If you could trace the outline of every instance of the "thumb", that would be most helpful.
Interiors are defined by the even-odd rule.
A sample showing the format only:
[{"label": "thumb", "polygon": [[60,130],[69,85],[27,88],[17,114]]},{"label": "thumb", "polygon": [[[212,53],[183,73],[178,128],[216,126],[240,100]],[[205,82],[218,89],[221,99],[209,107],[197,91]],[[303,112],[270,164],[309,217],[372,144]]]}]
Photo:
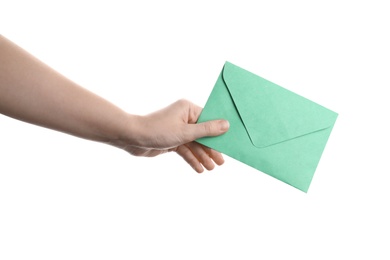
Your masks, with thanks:
[{"label": "thumb", "polygon": [[226,120],[211,120],[213,121],[209,121],[197,124],[194,124],[188,125],[192,127],[189,129],[190,133],[194,140],[202,137],[209,136],[217,136],[222,134],[228,131],[230,125],[228,121]]}]

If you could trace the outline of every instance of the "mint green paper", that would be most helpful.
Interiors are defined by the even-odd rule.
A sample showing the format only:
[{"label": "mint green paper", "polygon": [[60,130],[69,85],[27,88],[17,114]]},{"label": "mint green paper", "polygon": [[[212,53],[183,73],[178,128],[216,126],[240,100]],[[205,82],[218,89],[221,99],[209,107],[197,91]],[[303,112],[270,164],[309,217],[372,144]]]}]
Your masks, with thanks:
[{"label": "mint green paper", "polygon": [[196,140],[200,143],[240,161],[305,192],[308,191],[311,181],[337,117],[337,113],[330,110],[290,91],[239,67],[230,63],[226,62],[222,71],[199,118],[197,123],[217,119],[227,119],[230,123],[230,128],[228,132],[218,137],[207,137]]}]

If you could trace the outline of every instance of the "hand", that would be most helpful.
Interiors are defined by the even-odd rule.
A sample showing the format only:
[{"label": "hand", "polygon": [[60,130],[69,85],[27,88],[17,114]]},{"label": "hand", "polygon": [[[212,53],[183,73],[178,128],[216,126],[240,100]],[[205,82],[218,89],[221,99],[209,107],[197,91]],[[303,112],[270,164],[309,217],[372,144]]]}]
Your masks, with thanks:
[{"label": "hand", "polygon": [[170,151],[174,151],[181,155],[198,173],[203,172],[203,166],[209,170],[214,169],[214,162],[220,166],[224,161],[221,154],[193,141],[204,136],[215,136],[220,135],[227,131],[230,125],[224,120],[218,120],[196,124],[202,109],[186,100],[180,100],[161,110],[146,116],[130,115],[101,97],[79,86],[37,59],[7,39],[0,35],[0,113],[31,123],[87,139],[110,144],[123,149],[134,155],[141,156],[155,156]]},{"label": "hand", "polygon": [[226,132],[230,126],[227,120],[217,120],[196,124],[202,109],[194,104],[186,100],[180,100],[163,109],[148,115],[136,117],[136,120],[132,120],[132,126],[136,128],[132,144],[127,144],[121,147],[132,155],[151,157],[172,151],[177,153],[199,173],[203,172],[203,167],[210,171],[215,167],[214,162],[218,165],[222,165],[224,162],[222,155],[218,152],[193,141],[199,138],[206,136],[217,136]]}]

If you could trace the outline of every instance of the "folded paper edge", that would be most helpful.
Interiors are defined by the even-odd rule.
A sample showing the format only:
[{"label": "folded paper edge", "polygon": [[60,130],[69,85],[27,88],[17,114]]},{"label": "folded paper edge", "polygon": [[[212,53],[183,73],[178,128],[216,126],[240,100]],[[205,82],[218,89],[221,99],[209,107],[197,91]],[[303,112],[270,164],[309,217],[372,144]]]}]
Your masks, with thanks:
[{"label": "folded paper edge", "polygon": [[[241,120],[251,141],[254,146],[258,148],[264,148],[275,145],[285,142],[311,134],[316,132],[325,130],[334,126],[334,125],[339,114],[325,107],[306,98],[295,93],[276,84],[255,74],[236,65],[228,61],[226,61],[224,65],[221,73],[221,77],[232,99]],[[241,114],[242,112],[237,103],[234,96],[231,91],[231,87],[227,80],[225,75],[227,66],[232,66],[237,68],[256,77],[266,81],[281,88],[310,102],[314,103],[318,106],[322,107],[330,112],[336,114],[333,120],[327,124],[324,124],[324,127],[316,128],[307,132],[303,134],[293,136],[279,141],[266,144],[265,145],[256,143],[253,136],[254,135],[248,126]]]}]

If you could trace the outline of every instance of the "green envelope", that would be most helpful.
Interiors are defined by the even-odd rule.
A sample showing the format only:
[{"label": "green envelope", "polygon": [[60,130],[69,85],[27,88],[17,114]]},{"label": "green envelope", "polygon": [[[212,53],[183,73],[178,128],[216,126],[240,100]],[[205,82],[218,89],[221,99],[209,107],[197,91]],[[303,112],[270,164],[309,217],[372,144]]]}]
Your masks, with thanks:
[{"label": "green envelope", "polygon": [[229,131],[221,136],[201,138],[195,141],[238,160],[305,192],[307,192],[319,161],[336,120],[338,114],[320,105],[237,66],[227,61],[222,70],[206,104],[199,118],[197,123],[217,119],[227,119],[230,123]]}]

